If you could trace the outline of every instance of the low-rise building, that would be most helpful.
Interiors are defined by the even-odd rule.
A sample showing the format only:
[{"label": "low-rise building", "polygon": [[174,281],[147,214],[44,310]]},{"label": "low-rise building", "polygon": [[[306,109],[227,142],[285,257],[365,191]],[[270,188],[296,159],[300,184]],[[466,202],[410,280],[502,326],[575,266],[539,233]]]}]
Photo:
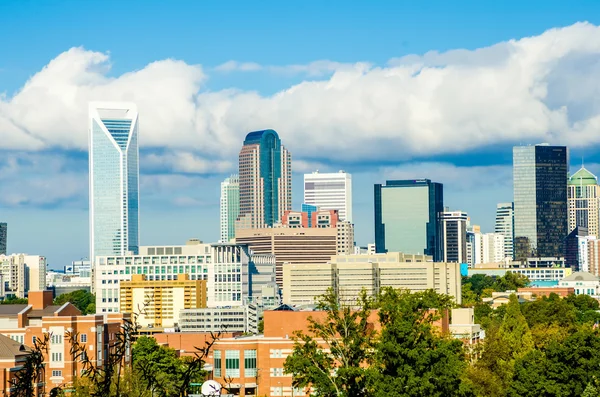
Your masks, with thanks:
[{"label": "low-rise building", "polygon": [[431,257],[422,255],[407,255],[400,253],[387,253],[371,255],[340,255],[333,257],[329,263],[285,264],[284,269],[283,303],[293,305],[303,305],[316,303],[318,297],[326,293],[329,288],[333,288],[337,294],[346,300],[355,300],[363,289],[370,296],[376,295],[382,287],[389,287],[420,291],[433,289],[440,293],[451,295],[457,303],[461,303],[461,276],[459,263],[443,263],[431,262]]},{"label": "low-rise building", "polygon": [[544,297],[548,297],[552,294],[555,294],[562,298],[566,297],[575,293],[575,288],[567,288],[563,287],[563,288],[557,286],[555,287],[533,287],[519,288],[518,291],[520,293],[531,293],[535,297],[539,298]]},{"label": "low-rise building", "polygon": [[145,275],[132,275],[131,281],[121,281],[120,286],[120,308],[122,313],[137,313],[137,322],[143,328],[152,328],[156,329],[173,328],[179,323],[180,312],[185,309],[196,309],[206,307],[206,280],[190,280],[188,274],[179,274],[176,280],[147,280]]},{"label": "low-rise building", "polygon": [[599,277],[587,272],[575,272],[567,277],[559,281],[559,286],[563,288],[573,288],[575,295],[585,294],[594,297],[600,297],[600,279]]},{"label": "low-rise building", "polygon": [[463,340],[466,344],[474,344],[485,338],[485,331],[482,330],[480,325],[475,323],[474,316],[474,308],[456,308],[451,310],[451,318],[449,327],[451,335],[455,338]]}]

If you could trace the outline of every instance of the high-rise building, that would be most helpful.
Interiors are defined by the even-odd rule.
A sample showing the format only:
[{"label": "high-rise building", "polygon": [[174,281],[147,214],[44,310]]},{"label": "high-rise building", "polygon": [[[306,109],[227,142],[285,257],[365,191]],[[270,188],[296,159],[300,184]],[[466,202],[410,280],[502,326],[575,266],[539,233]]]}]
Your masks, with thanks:
[{"label": "high-rise building", "polygon": [[90,231],[90,259],[93,264],[95,256],[110,255],[124,255],[129,252],[137,253],[139,248],[139,177],[138,114],[136,105],[129,103],[91,103],[89,109],[90,124],[89,129],[89,177],[90,191],[89,195]]},{"label": "high-rise building", "polygon": [[239,155],[239,182],[240,210],[238,219],[235,227],[241,229],[270,227],[281,221],[284,212],[291,209],[291,155],[282,144],[277,133],[273,130],[264,130],[248,133]]},{"label": "high-rise building", "polygon": [[6,255],[7,253],[7,223],[0,223],[0,255]]},{"label": "high-rise building", "polygon": [[23,298],[31,291],[41,291],[45,290],[47,265],[45,256],[21,254],[13,254],[11,255],[0,255],[0,280],[4,285],[0,289],[6,294],[14,295],[19,298]]},{"label": "high-rise building", "polygon": [[550,146],[546,144],[531,146],[519,146],[513,148],[514,208],[514,244],[515,258],[521,260],[527,257],[563,257],[565,253],[565,239],[568,233],[567,189],[568,169],[568,148],[563,146]]},{"label": "high-rise building", "polygon": [[504,261],[505,257],[505,248],[504,246],[505,236],[501,234],[495,233],[486,233],[480,235],[481,246],[479,251],[481,256],[477,263],[489,264],[490,263],[499,263]]},{"label": "high-rise building", "polygon": [[386,181],[386,185],[376,184],[374,188],[375,214],[375,244],[377,253],[394,252],[401,252],[407,254],[423,254],[433,256],[434,261],[441,261],[443,257],[443,242],[441,236],[441,214],[444,210],[443,203],[443,185],[427,179],[417,180],[398,180]]},{"label": "high-rise building", "polygon": [[338,210],[339,214],[340,220],[352,223],[352,179],[351,174],[341,171],[337,173],[320,173],[317,171],[310,174],[304,174],[304,203],[316,206],[322,210]]},{"label": "high-rise building", "polygon": [[569,222],[569,231],[573,231],[577,227],[586,227],[589,235],[599,237],[599,226],[600,187],[598,184],[597,177],[583,167],[570,177],[568,183],[568,200]]},{"label": "high-rise building", "polygon": [[514,204],[512,203],[501,203],[497,204],[495,224],[495,233],[500,234],[504,236],[504,256],[513,260],[514,254],[513,248],[514,230]]},{"label": "high-rise building", "polygon": [[443,262],[450,262],[467,263],[467,227],[468,217],[467,213],[460,211],[446,211],[441,214],[442,220],[442,234],[444,251]]},{"label": "high-rise building", "polygon": [[239,214],[240,199],[239,188],[239,177],[235,174],[224,180],[221,184],[220,211],[220,225],[221,233],[220,242],[227,243],[233,238],[235,238],[235,222]]}]

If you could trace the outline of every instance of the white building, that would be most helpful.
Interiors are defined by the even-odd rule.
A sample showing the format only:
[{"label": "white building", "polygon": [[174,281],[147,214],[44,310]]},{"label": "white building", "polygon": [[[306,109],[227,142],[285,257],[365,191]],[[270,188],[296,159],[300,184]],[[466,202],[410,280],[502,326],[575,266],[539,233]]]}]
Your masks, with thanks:
[{"label": "white building", "polygon": [[72,276],[91,277],[91,262],[86,259],[80,259],[82,260],[72,261],[71,265],[64,266],[64,274]]},{"label": "white building", "polygon": [[441,216],[443,247],[443,262],[450,262],[467,263],[467,230],[468,216],[466,212],[460,211],[446,211],[441,214]]},{"label": "white building", "polygon": [[239,176],[233,175],[225,179],[221,184],[220,209],[220,243],[229,243],[231,239],[235,238],[235,221],[239,215],[240,203]]},{"label": "white building", "polygon": [[347,221],[352,223],[352,175],[341,170],[337,173],[320,173],[317,171],[310,174],[304,174],[304,203],[315,206],[322,210],[339,210],[340,220]]},{"label": "white building", "polygon": [[514,256],[513,242],[514,238],[514,205],[511,201],[510,203],[501,203],[497,204],[495,224],[495,233],[500,234],[504,236],[504,257],[513,258]]},{"label": "white building", "polygon": [[29,291],[41,291],[45,290],[46,282],[46,260],[45,256],[21,254],[13,254],[11,255],[0,255],[0,269],[1,279],[4,284],[4,291],[8,294],[13,294],[20,298],[24,298]]},{"label": "white building", "polygon": [[139,159],[138,136],[138,114],[136,105],[129,103],[110,103],[91,103],[89,107],[89,171],[90,259],[93,263],[95,256],[125,255],[129,252],[137,253],[139,242],[138,234],[139,224]]},{"label": "white building", "polygon": [[503,262],[505,258],[505,236],[501,234],[495,233],[486,233],[481,235],[481,254],[480,263],[496,263]]},{"label": "white building", "polygon": [[[130,281],[132,274],[145,274],[148,280],[176,280],[178,274],[188,274],[191,280],[207,280],[207,305],[211,307],[240,306],[249,300],[261,298],[253,295],[252,291],[262,291],[262,286],[269,286],[275,274],[267,275],[258,271],[249,256],[247,246],[239,244],[205,244],[197,240],[190,240],[185,246],[154,246],[140,247],[140,255],[110,256],[100,256],[95,259],[94,280],[97,313],[119,312],[120,281]],[[274,258],[269,263],[257,266],[273,269]]]},{"label": "white building", "polygon": [[575,295],[585,294],[594,297],[598,297],[600,294],[600,278],[590,273],[584,272],[574,272],[569,276],[559,281],[559,287],[566,288],[574,288],[575,292]]}]

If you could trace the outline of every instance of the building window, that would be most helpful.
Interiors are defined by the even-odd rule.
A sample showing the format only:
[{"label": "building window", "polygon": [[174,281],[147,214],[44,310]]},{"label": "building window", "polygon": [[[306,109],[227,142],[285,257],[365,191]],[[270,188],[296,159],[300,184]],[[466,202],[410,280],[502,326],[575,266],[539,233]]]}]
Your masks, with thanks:
[{"label": "building window", "polygon": [[213,352],[214,364],[214,377],[221,377],[221,351],[217,350]]},{"label": "building window", "polygon": [[62,370],[52,370],[52,377],[62,377]]},{"label": "building window", "polygon": [[58,335],[52,335],[51,342],[53,344],[61,344],[62,342],[62,335]]},{"label": "building window", "polygon": [[240,368],[240,350],[228,350],[225,352],[226,368],[225,377],[231,377],[238,378],[240,375],[239,367]]},{"label": "building window", "polygon": [[257,350],[244,350],[244,377],[256,377],[257,371]]},{"label": "building window", "polygon": [[34,347],[37,339],[37,338],[36,336],[32,336],[32,344]]},{"label": "building window", "polygon": [[80,340],[82,343],[86,343],[87,341],[87,334],[81,334],[80,336]]},{"label": "building window", "polygon": [[52,353],[51,355],[51,359],[53,362],[57,362],[62,361],[62,353]]}]

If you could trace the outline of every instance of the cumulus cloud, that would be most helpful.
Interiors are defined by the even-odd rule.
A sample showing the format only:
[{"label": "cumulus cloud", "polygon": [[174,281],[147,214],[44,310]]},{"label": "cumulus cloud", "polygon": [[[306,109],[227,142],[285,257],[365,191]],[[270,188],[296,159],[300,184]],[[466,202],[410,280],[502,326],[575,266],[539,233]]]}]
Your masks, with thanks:
[{"label": "cumulus cloud", "polygon": [[[600,141],[600,28],[585,22],[571,26],[547,31],[537,36],[508,41],[474,51],[459,49],[441,53],[433,52],[393,59],[382,67],[361,63],[350,65],[327,61],[279,67],[283,70],[301,72],[313,77],[268,96],[256,91],[236,90],[205,91],[202,86],[207,77],[202,67],[175,60],[161,60],[117,77],[111,77],[109,55],[76,47],[60,55],[32,77],[15,96],[0,98],[0,148],[27,150],[54,148],[85,150],[87,146],[87,102],[93,100],[124,100],[136,102],[140,111],[141,145],[145,148],[162,148],[163,158],[148,158],[149,161],[164,161],[183,172],[207,172],[231,168],[247,131],[266,128],[276,129],[296,159],[320,158],[347,163],[378,160],[405,160],[447,153],[459,153],[490,145],[544,142],[567,144],[574,147],[594,145]],[[221,71],[277,69],[277,67],[231,61],[219,67]]]}]

